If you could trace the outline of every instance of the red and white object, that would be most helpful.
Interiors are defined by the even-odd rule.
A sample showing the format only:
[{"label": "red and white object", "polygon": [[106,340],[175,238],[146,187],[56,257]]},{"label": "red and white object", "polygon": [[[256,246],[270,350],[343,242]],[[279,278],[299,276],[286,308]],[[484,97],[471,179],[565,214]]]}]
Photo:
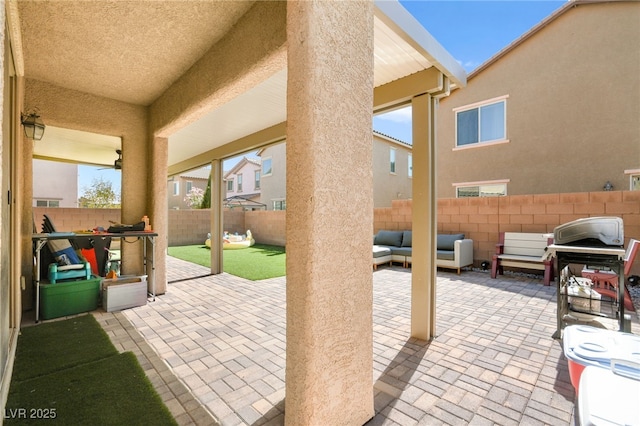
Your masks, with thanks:
[{"label": "red and white object", "polygon": [[[640,379],[628,376],[620,368],[623,364],[614,359],[610,370],[593,366],[586,367],[582,373],[580,380],[577,410],[580,425],[640,425],[640,410],[638,406],[640,399]],[[640,369],[640,364],[635,364],[636,368]],[[632,364],[626,366],[633,368]]]},{"label": "red and white object", "polygon": [[586,366],[592,366],[610,370],[612,359],[619,360],[618,369],[623,372],[629,377],[640,379],[640,336],[632,334],[598,328],[586,325],[572,325],[564,328],[563,341],[564,354],[567,358],[571,382],[577,394],[580,384],[580,378]]}]

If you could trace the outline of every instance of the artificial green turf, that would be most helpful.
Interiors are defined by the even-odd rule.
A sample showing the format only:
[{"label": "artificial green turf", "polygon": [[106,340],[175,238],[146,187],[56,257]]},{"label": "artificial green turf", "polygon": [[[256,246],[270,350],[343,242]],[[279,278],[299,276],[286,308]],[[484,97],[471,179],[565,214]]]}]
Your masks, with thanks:
[{"label": "artificial green turf", "polygon": [[[259,244],[253,246],[245,249],[228,250],[224,250],[223,255],[223,268],[224,272],[251,280],[259,280],[284,276],[286,275],[286,256],[285,247]],[[202,245],[191,245],[189,246],[183,246],[169,247],[168,251],[171,256],[207,267],[211,266],[210,249]]]},{"label": "artificial green turf", "polygon": [[114,355],[118,352],[111,342],[108,336],[92,315],[85,315],[65,320],[45,323],[34,326],[23,328],[19,337],[14,365],[13,380],[21,381],[44,375],[81,364],[94,361]]},{"label": "artificial green turf", "polygon": [[132,352],[127,352],[102,359],[17,383],[12,383],[5,411],[5,424],[23,424],[98,425],[173,425],[177,424],[148,379]]},{"label": "artificial green turf", "polygon": [[107,335],[91,314],[59,321],[42,323],[35,326],[23,328],[18,340],[11,384],[4,414],[4,423],[9,424],[21,424],[41,423],[67,425],[93,424],[108,425],[175,425],[176,422],[144,373],[133,353],[119,354]]}]

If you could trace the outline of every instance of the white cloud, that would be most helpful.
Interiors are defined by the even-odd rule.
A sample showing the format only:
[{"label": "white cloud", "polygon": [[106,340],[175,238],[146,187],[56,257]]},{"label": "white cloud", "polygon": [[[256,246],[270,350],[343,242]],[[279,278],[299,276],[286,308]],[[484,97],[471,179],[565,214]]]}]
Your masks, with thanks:
[{"label": "white cloud", "polygon": [[411,107],[405,107],[400,109],[394,110],[390,112],[382,114],[376,116],[377,119],[386,120],[399,123],[411,123],[412,117],[412,111]]}]

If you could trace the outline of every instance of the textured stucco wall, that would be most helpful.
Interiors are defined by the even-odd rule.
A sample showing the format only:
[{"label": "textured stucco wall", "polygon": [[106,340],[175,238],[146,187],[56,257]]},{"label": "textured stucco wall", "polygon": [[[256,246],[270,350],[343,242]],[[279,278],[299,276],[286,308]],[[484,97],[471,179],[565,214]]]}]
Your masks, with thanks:
[{"label": "textured stucco wall", "polygon": [[371,163],[372,159],[373,53],[373,2],[334,2],[314,1],[310,2],[289,2],[287,8],[288,72],[287,107],[287,206],[286,214],[287,244],[287,345],[285,419],[286,425],[362,425],[373,416],[372,337],[372,283],[370,251],[373,204]]},{"label": "textured stucco wall", "polygon": [[[608,179],[616,189],[629,189],[629,178],[623,171],[640,168],[640,127],[637,120],[640,115],[640,25],[640,2],[609,2],[598,4],[583,4],[571,9],[493,64],[469,80],[467,87],[454,92],[440,103],[438,126],[438,159],[440,165],[438,176],[438,196],[455,197],[453,183],[511,179],[506,188],[509,195],[595,191],[601,190]],[[455,115],[451,109],[489,99],[507,94],[507,137],[510,143],[455,151]]]}]

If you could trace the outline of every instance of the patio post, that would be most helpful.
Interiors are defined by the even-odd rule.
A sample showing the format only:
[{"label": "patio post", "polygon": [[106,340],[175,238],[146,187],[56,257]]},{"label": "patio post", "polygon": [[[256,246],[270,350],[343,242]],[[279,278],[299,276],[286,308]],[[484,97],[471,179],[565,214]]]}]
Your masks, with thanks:
[{"label": "patio post", "polygon": [[424,340],[430,340],[435,336],[436,252],[437,216],[435,143],[434,130],[434,111],[435,101],[429,93],[412,98],[413,153],[414,165],[413,175],[412,228],[413,233],[412,264],[411,319],[411,336]]},{"label": "patio post", "polygon": [[[153,260],[155,270],[155,274],[151,274],[149,270],[143,272],[149,275],[148,280],[153,276],[155,283],[149,282],[149,288],[154,288],[156,294],[163,294],[167,291],[166,266],[166,256],[162,255],[167,252],[168,238],[167,183],[168,151],[168,139],[161,137],[155,137],[151,143],[149,155],[150,159],[149,167],[150,171],[150,177],[148,197],[149,213],[151,220],[152,229],[158,233],[155,249],[156,256]],[[148,241],[144,240],[143,244],[151,245]],[[151,252],[151,248],[147,247],[147,253]]]},{"label": "patio post", "polygon": [[221,160],[216,159],[211,162],[211,206],[210,210],[211,254],[211,274],[219,274],[223,272],[223,243],[222,239],[223,229],[223,196],[224,192],[222,187],[223,183],[223,165]]},{"label": "patio post", "polygon": [[371,245],[373,222],[372,157],[373,51],[373,2],[289,1],[287,5],[287,41],[288,63],[287,104],[287,192],[286,227],[287,242],[286,337],[286,374],[285,425],[362,425],[373,417],[373,351]]}]

